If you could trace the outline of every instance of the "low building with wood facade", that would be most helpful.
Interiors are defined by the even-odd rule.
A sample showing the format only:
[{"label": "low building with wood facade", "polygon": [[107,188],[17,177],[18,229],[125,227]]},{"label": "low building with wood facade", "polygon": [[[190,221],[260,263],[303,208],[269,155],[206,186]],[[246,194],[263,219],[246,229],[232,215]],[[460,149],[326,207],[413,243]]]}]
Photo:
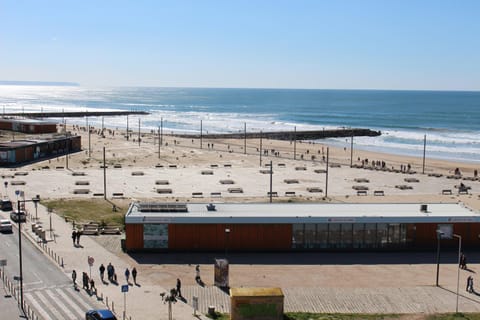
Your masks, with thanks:
[{"label": "low building with wood facade", "polygon": [[16,166],[46,159],[70,153],[81,151],[81,136],[63,136],[56,136],[37,138],[17,140],[6,142],[0,142],[0,166]]},{"label": "low building with wood facade", "polygon": [[436,247],[438,234],[442,235],[442,245],[454,247],[457,243],[453,233],[462,236],[462,246],[471,246],[480,244],[480,213],[473,210],[460,203],[404,204],[393,203],[359,204],[273,203],[259,204],[250,203],[242,204],[233,203],[211,204],[189,204],[150,202],[132,202],[125,216],[126,230],[125,248],[129,251],[262,251],[271,252],[275,251],[404,250],[430,249]]},{"label": "low building with wood facade", "polygon": [[19,132],[29,134],[34,134],[57,133],[57,122],[35,119],[27,119],[5,118],[0,118],[0,130],[5,130]]}]

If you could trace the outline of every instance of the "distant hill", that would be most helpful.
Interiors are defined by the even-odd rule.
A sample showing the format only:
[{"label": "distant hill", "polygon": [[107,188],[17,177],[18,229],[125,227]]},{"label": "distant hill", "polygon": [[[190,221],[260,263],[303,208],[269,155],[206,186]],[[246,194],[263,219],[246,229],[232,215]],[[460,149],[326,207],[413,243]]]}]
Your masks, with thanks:
[{"label": "distant hill", "polygon": [[35,86],[79,86],[79,84],[78,83],[68,82],[58,82],[38,81],[4,81],[0,80],[0,85],[14,85]]}]

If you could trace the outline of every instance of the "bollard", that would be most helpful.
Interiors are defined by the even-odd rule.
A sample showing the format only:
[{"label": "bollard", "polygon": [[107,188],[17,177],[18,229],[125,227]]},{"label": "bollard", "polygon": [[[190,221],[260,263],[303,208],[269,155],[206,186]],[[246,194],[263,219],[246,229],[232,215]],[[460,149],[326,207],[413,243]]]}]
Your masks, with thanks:
[{"label": "bollard", "polygon": [[109,308],[108,301],[108,297],[106,297],[106,304],[107,308]]},{"label": "bollard", "polygon": [[112,300],[112,312],[115,312],[114,307],[114,303]]},{"label": "bollard", "polygon": [[55,252],[54,255],[54,259],[56,262],[57,258],[56,260],[57,257]]},{"label": "bollard", "polygon": [[63,258],[62,256],[61,263],[61,267],[63,268],[64,267],[64,263]]}]

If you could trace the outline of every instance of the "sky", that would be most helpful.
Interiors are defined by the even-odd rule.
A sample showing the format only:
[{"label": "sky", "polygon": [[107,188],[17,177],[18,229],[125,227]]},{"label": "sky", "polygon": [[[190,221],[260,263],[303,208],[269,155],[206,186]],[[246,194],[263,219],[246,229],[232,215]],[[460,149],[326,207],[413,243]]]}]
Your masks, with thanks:
[{"label": "sky", "polygon": [[371,89],[456,90],[480,90],[480,0],[447,1],[439,0],[328,0],[241,0],[190,0],[151,1],[95,0],[0,0],[0,80],[23,81],[66,81],[79,83],[83,86],[227,87],[268,88]]}]

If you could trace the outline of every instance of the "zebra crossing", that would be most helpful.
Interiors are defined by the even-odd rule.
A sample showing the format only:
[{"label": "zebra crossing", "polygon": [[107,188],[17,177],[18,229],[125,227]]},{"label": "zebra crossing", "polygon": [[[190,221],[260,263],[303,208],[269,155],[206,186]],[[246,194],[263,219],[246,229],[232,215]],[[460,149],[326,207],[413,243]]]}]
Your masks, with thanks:
[{"label": "zebra crossing", "polygon": [[98,308],[101,306],[93,299],[88,297],[80,291],[74,290],[70,284],[68,285],[31,289],[24,292],[24,297],[26,301],[34,310],[40,319],[50,319],[54,320],[69,319],[83,319],[87,310]]}]

